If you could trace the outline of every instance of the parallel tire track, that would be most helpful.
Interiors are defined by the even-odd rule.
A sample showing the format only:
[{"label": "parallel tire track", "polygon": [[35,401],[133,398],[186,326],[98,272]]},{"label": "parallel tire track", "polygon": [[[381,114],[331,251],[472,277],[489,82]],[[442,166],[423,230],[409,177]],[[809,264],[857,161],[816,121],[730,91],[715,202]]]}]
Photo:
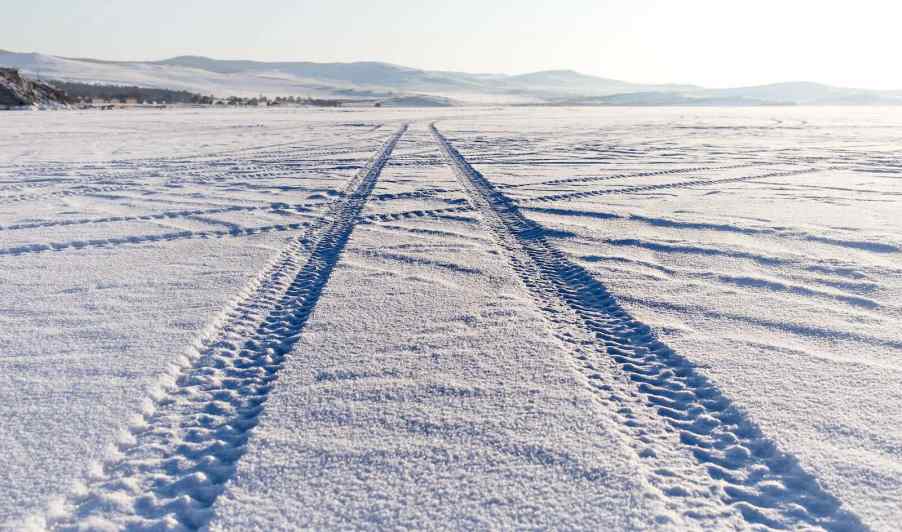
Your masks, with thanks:
[{"label": "parallel tire track", "polygon": [[36,180],[32,179],[25,181],[0,184],[0,192],[6,192],[10,191],[15,192],[25,193],[32,190],[42,188],[47,188],[71,182],[71,179],[65,178],[57,179]]},{"label": "parallel tire track", "polygon": [[[350,151],[365,151],[365,147],[359,149],[347,145],[347,141],[337,142],[311,147],[301,145],[296,141],[211,151],[165,157],[149,157],[129,159],[115,159],[103,162],[103,168],[107,168],[109,164],[121,167],[132,167],[136,165],[155,165],[160,168],[170,164],[201,164],[201,160],[227,157],[234,160],[235,155],[256,156],[281,160],[289,155],[296,157],[300,154],[306,157],[324,155],[345,155]],[[15,174],[25,171],[32,173],[52,172],[62,169],[83,168],[101,164],[100,161],[79,162],[73,161],[57,161],[49,160],[34,163],[18,164],[12,163],[0,164],[0,174],[11,172]],[[365,134],[355,137],[354,140],[369,141],[370,134],[378,130],[384,124],[380,124]]]},{"label": "parallel tire track", "polygon": [[0,248],[0,256],[14,256],[50,252],[59,252],[94,248],[109,249],[118,247],[160,242],[169,242],[185,240],[205,240],[247,237],[267,233],[274,233],[296,231],[311,226],[310,222],[289,223],[247,227],[233,226],[223,229],[215,229],[199,231],[187,230],[153,234],[134,234],[126,236],[40,243],[23,244],[7,248]]},{"label": "parallel tire track", "polygon": [[[342,168],[331,167],[327,168],[308,166],[270,163],[253,165],[223,164],[228,170],[212,172],[195,169],[159,169],[156,173],[160,180],[152,185],[162,189],[188,185],[213,185],[232,186],[276,179],[291,179],[299,177],[304,172],[357,168],[364,161],[361,159],[348,159]],[[0,203],[15,203],[62,197],[85,195],[145,187],[149,184],[140,179],[146,179],[148,168],[135,168],[127,172],[92,174],[88,176],[71,175],[59,176],[58,180],[18,184],[0,188],[0,192],[13,191],[19,194],[0,194]],[[40,192],[40,190],[56,186],[66,186],[67,188],[49,192]],[[112,183],[118,180],[126,180],[128,183]],[[309,163],[319,163],[323,161],[310,160]],[[218,165],[208,163],[207,168]]]},{"label": "parallel tire track", "polygon": [[597,196],[619,194],[629,194],[660,190],[675,189],[743,182],[761,179],[795,176],[836,169],[836,167],[829,167],[825,168],[806,168],[794,170],[772,172],[758,175],[708,180],[696,180],[625,187],[607,189],[561,193],[542,196],[511,199],[509,200],[518,204],[522,204],[580,199]]},{"label": "parallel tire track", "polygon": [[381,213],[373,214],[361,217],[360,224],[366,224],[428,218],[432,218],[437,219],[446,216],[474,211],[470,204],[458,207],[453,207],[441,209],[407,211],[390,213]]},{"label": "parallel tire track", "polygon": [[[212,514],[212,505],[235,470],[287,356],[298,339],[321,294],[367,200],[395,146],[408,127],[402,126],[345,188],[343,196],[331,203],[328,215],[311,225],[302,237],[292,242],[277,258],[272,266],[259,276],[207,336],[146,405],[142,417],[118,444],[118,454],[102,465],[100,469],[60,512],[48,518],[49,529],[111,528],[135,530],[196,530],[206,525]],[[302,258],[304,249],[310,249],[309,259]]]},{"label": "parallel tire track", "polygon": [[624,437],[639,454],[650,483],[658,488],[666,507],[686,521],[677,528],[704,526],[726,528],[731,521],[735,527],[818,528],[833,530],[863,530],[860,520],[850,513],[789,455],[763,434],[757,425],[687,360],[656,339],[651,329],[631,317],[601,284],[547,241],[542,227],[524,217],[517,207],[467,162],[433,125],[432,132],[446,159],[476,209],[550,323],[558,339],[571,350],[576,366],[600,402],[610,408]]},{"label": "parallel tire track", "polygon": [[[119,179],[139,179],[151,169],[161,176],[168,175],[173,182],[198,184],[215,183],[245,179],[260,179],[292,176],[287,174],[301,170],[311,170],[310,164],[324,162],[317,157],[328,157],[328,162],[333,163],[339,160],[351,164],[359,164],[363,158],[346,158],[349,153],[364,152],[373,148],[369,147],[344,146],[343,149],[328,150],[320,149],[302,152],[300,159],[297,150],[250,154],[253,158],[236,158],[235,153],[243,150],[215,154],[231,156],[223,159],[206,160],[202,157],[197,158],[120,160],[110,161],[114,166],[100,166],[95,163],[63,163],[30,167],[24,166],[0,167],[0,176],[21,179],[40,178],[40,181],[0,182],[0,192],[20,192],[16,195],[0,195],[0,200],[11,203],[63,196],[78,195],[76,191],[85,187],[99,187],[107,191],[104,186],[120,186],[109,181]],[[70,188],[48,194],[39,194],[35,190],[68,184]],[[230,170],[211,174],[208,169],[226,167]],[[132,183],[125,188],[141,186],[141,183]],[[61,171],[69,172],[58,176]]]},{"label": "parallel tire track", "polygon": [[41,222],[26,222],[0,226],[0,231],[13,231],[81,225],[116,223],[139,221],[152,221],[183,218],[187,217],[244,212],[268,211],[274,213],[291,211],[298,212],[308,212],[315,208],[325,205],[323,201],[297,204],[289,204],[276,202],[265,205],[236,205],[207,209],[189,209],[173,211],[167,211],[137,215],[105,216],[107,217],[56,220]]},{"label": "parallel tire track", "polygon": [[497,189],[505,189],[538,186],[549,186],[565,184],[582,183],[632,178],[650,177],[679,174],[737,169],[770,165],[776,163],[760,162],[747,163],[724,166],[704,166],[633,173],[629,173],[600,176],[590,176],[556,179],[541,182],[495,185]]},{"label": "parallel tire track", "polygon": [[387,193],[375,195],[372,197],[372,201],[377,202],[383,202],[413,199],[430,199],[444,193],[453,192],[452,190],[441,188],[435,188],[435,189],[411,191],[409,192]]},{"label": "parallel tire track", "polygon": [[4,196],[0,196],[0,204],[14,203],[18,203],[30,201],[38,201],[47,199],[89,195],[120,191],[132,188],[136,188],[143,185],[135,183],[123,184],[85,187],[81,185],[67,189],[53,192],[41,193],[32,193]]}]

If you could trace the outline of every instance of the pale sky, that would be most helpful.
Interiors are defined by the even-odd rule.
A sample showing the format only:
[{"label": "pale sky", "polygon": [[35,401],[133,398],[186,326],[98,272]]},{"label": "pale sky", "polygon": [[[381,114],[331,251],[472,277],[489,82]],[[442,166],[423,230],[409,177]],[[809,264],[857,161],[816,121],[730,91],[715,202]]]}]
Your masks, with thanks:
[{"label": "pale sky", "polygon": [[902,3],[898,0],[683,0],[465,0],[443,1],[391,0],[152,0],[11,0],[3,5],[0,21],[0,49],[116,60],[156,60],[178,55],[203,55],[224,59],[339,61],[376,60],[425,69],[477,72],[520,73],[551,69],[571,69],[590,74],[635,82],[690,83],[718,87],[805,80],[859,88],[902,89],[902,70],[897,66],[902,45]]}]

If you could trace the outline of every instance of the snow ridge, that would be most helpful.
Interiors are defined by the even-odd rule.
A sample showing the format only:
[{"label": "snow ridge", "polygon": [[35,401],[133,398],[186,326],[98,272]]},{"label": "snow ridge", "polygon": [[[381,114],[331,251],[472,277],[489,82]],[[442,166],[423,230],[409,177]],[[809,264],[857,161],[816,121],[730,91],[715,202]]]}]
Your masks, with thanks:
[{"label": "snow ridge", "polygon": [[212,506],[233,474],[287,356],[296,343],[333,270],[365,204],[393,150],[408,127],[403,124],[346,186],[341,196],[330,204],[327,212],[277,256],[272,266],[263,271],[197,346],[144,405],[142,415],[126,430],[108,462],[100,464],[73,496],[44,518],[45,527],[55,530],[97,529],[162,530],[195,530],[205,526],[212,516]]},{"label": "snow ridge", "polygon": [[524,217],[511,199],[503,195],[457,151],[433,124],[432,132],[450,166],[478,212],[562,342],[571,347],[576,367],[603,405],[611,409],[626,441],[634,447],[652,484],[658,488],[671,515],[656,516],[657,522],[683,529],[688,527],[745,528],[751,527],[788,528],[821,528],[829,530],[863,530],[865,526],[801,467],[796,458],[778,448],[753,421],[687,360],[656,339],[651,329],[628,315],[604,286],[547,241],[543,227]]}]

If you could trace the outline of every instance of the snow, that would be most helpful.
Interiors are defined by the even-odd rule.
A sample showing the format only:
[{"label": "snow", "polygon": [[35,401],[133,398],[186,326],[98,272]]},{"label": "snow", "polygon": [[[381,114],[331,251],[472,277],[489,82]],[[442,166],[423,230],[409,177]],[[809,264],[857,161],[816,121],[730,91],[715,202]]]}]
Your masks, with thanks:
[{"label": "snow", "polygon": [[[262,528],[342,528],[361,525],[424,528],[442,522],[454,528],[491,528],[516,526],[648,528],[659,511],[631,459],[602,415],[592,415],[592,399],[566,365],[566,355],[550,337],[542,321],[493,249],[492,241],[471,213],[463,219],[401,221],[360,226],[348,244],[345,253],[296,350],[305,355],[291,360],[269,402],[255,438],[232,483],[217,504],[214,530]],[[456,188],[453,175],[441,166],[419,168],[399,164],[387,166],[373,195]],[[464,195],[456,190],[435,195],[433,200],[397,200],[388,205],[368,205],[368,214],[435,209],[435,203],[457,204]],[[396,151],[399,157],[421,153],[439,155],[425,127],[413,128]],[[297,438],[293,427],[304,427],[310,438]]]},{"label": "snow", "polygon": [[641,109],[360,109],[188,110],[4,114],[0,129],[0,446],[0,527],[134,529],[458,528],[737,529],[770,527],[893,530],[902,516],[902,394],[900,379],[902,296],[902,170],[897,151],[902,115],[891,108]]},{"label": "snow", "polygon": [[458,100],[475,103],[525,103],[538,101],[535,96],[511,94],[466,75],[414,70],[382,63],[257,63],[236,66],[227,61],[185,58],[156,62],[112,62],[58,57],[39,53],[20,53],[0,51],[0,66],[16,67],[31,76],[44,79],[89,83],[124,85],[189,91],[206,95],[253,97],[263,94],[269,96],[307,96],[311,97],[387,99],[389,104],[400,106],[424,105],[429,106],[456,104]]},{"label": "snow", "polygon": [[[779,110],[750,112],[730,109],[706,112],[669,110],[631,113],[630,133],[643,133],[640,141],[606,128],[598,135],[598,124],[624,120],[605,111],[577,118],[564,111],[556,115],[480,122],[476,135],[471,122],[455,122],[463,152],[485,175],[504,183],[533,184],[510,189],[526,215],[563,236],[550,240],[605,284],[630,313],[656,330],[663,342],[691,360],[775,440],[873,529],[891,530],[900,517],[902,483],[899,355],[902,341],[898,326],[902,300],[902,221],[899,217],[902,183],[892,137],[902,118],[898,113],[873,110],[857,112]],[[755,163],[759,168],[692,172],[688,174],[542,184],[557,179],[647,171],[653,162],[658,169]],[[623,155],[595,166],[542,164],[531,159],[570,156],[589,143],[615,145]],[[713,185],[705,183],[738,175],[761,175],[786,167],[822,169],[814,173]],[[621,191],[636,185],[690,181],[689,176],[700,183],[692,187]],[[550,193],[565,196],[556,201],[532,201]],[[602,152],[581,152],[580,160],[606,156]],[[573,192],[602,192],[581,197]]]},{"label": "snow", "polygon": [[[30,118],[16,114],[5,117],[0,224],[2,233],[0,307],[3,333],[0,343],[2,429],[0,435],[6,449],[0,477],[0,522],[11,523],[39,510],[48,494],[65,494],[93,462],[102,461],[130,418],[140,412],[154,387],[220,311],[282,246],[292,224],[305,221],[310,214],[271,208],[274,203],[303,203],[351,175],[352,169],[317,170],[311,175],[304,167],[321,165],[318,155],[282,168],[262,159],[301,141],[307,151],[333,152],[340,143],[350,166],[360,148],[365,159],[377,140],[373,126],[338,126],[309,136],[310,119],[287,126],[285,117],[224,113],[199,126],[195,114],[39,113]],[[112,216],[140,217],[163,212],[171,215],[148,220],[108,221]],[[123,189],[98,193],[93,190],[106,183],[129,184]],[[244,147],[233,155],[209,159],[202,154]],[[272,170],[277,173],[239,178],[239,171]],[[240,220],[243,212],[223,209],[248,208],[254,219]],[[186,215],[185,211],[216,212],[205,217]],[[237,223],[247,230],[235,231],[222,223]],[[190,155],[196,156],[185,160],[161,159]],[[283,148],[254,148],[269,143]],[[257,228],[278,226],[266,232]]]}]

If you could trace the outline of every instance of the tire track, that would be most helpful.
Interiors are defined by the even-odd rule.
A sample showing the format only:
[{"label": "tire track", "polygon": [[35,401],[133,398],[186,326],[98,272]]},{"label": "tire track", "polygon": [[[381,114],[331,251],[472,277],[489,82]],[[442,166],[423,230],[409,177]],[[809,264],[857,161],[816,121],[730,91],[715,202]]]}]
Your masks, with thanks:
[{"label": "tire track", "polygon": [[144,184],[128,183],[130,184],[123,184],[100,186],[92,186],[86,187],[81,185],[72,188],[54,192],[42,193],[33,193],[4,196],[0,196],[0,204],[7,204],[31,201],[37,201],[54,198],[61,198],[75,196],[80,196],[118,191],[145,186]]},{"label": "tire track", "polygon": [[[105,193],[124,191],[130,189],[147,189],[152,186],[157,192],[189,185],[221,185],[234,186],[272,179],[290,179],[297,178],[301,172],[296,168],[289,170],[276,169],[255,171],[246,173],[240,170],[215,173],[206,173],[188,172],[168,177],[156,176],[161,180],[154,183],[133,180],[146,178],[139,168],[123,177],[131,182],[113,184],[108,182],[115,178],[108,175],[91,179],[86,179],[74,181],[69,177],[54,183],[20,189],[28,191],[17,194],[0,195],[0,204],[8,204]],[[340,170],[351,169],[351,166],[339,168],[319,168],[309,167],[301,170],[305,172]],[[69,188],[48,192],[39,191],[53,186],[66,186]],[[357,169],[362,159],[355,159],[353,168]]]},{"label": "tire track", "polygon": [[[306,164],[279,162],[259,162],[249,163],[237,160],[218,163],[197,163],[191,166],[182,166],[175,168],[151,168],[138,166],[111,172],[107,169],[100,172],[51,176],[41,174],[42,182],[24,182],[0,187],[0,192],[17,192],[18,194],[0,195],[0,201],[11,203],[72,195],[77,195],[83,191],[90,193],[92,188],[101,188],[100,192],[120,189],[110,189],[105,187],[140,188],[148,183],[134,180],[146,179],[149,172],[160,181],[155,185],[161,187],[191,185],[222,184],[245,181],[250,182],[284,178],[293,178],[304,172],[318,172],[330,170],[359,169],[364,159],[346,159],[346,164],[327,168],[310,166],[323,161],[313,159],[304,161]],[[62,185],[68,188],[43,194],[38,190]],[[126,180],[130,183],[113,183],[117,180]],[[210,171],[216,167],[219,171]]]},{"label": "tire track", "polygon": [[0,192],[4,192],[27,193],[35,189],[48,188],[55,186],[64,185],[72,182],[72,179],[64,177],[58,179],[42,177],[39,181],[32,176],[28,176],[26,181],[5,183],[0,185]]},{"label": "tire track", "polygon": [[186,217],[243,212],[257,212],[261,211],[280,212],[288,211],[307,212],[314,208],[324,206],[326,202],[316,202],[296,204],[288,204],[275,202],[264,206],[232,206],[208,209],[190,209],[174,211],[166,211],[141,215],[127,215],[65,220],[55,220],[43,222],[27,222],[0,226],[0,231],[13,231],[67,226],[100,224],[139,221],[149,221],[184,218]]},{"label": "tire track", "polygon": [[443,188],[436,188],[432,189],[412,191],[408,192],[388,193],[379,194],[372,197],[372,202],[387,202],[400,200],[421,199],[430,199],[442,194],[455,191]]},{"label": "tire track", "polygon": [[570,348],[576,367],[601,403],[610,408],[624,437],[636,451],[652,484],[658,488],[666,506],[687,521],[675,524],[678,528],[703,526],[716,527],[820,528],[830,530],[862,530],[865,526],[799,465],[798,461],[761,432],[760,428],[689,361],[658,341],[651,329],[629,315],[602,284],[546,241],[543,228],[522,215],[516,205],[473,168],[433,125],[431,131],[473,205],[554,329],[558,339]]},{"label": "tire track", "polygon": [[[330,204],[329,213],[279,254],[272,266],[258,276],[230,309],[226,311],[213,332],[207,335],[146,405],[142,416],[119,442],[118,451],[65,506],[62,515],[48,516],[48,527],[55,530],[95,529],[164,530],[195,530],[204,527],[212,515],[212,506],[234,471],[288,355],[315,306],[369,196],[394,147],[408,128],[404,125],[390,137],[374,157],[346,186],[344,195]],[[304,248],[312,250],[306,260],[302,257]]]},{"label": "tire track", "polygon": [[[12,172],[9,178],[27,179],[37,177],[42,181],[25,181],[0,184],[0,191],[22,192],[16,196],[0,196],[0,201],[8,198],[13,202],[52,197],[77,187],[92,186],[115,179],[139,179],[149,171],[171,175],[174,181],[202,184],[247,178],[283,177],[287,173],[311,169],[308,164],[324,162],[313,157],[328,157],[329,162],[337,161],[336,157],[347,157],[349,153],[372,151],[376,147],[366,144],[366,146],[350,146],[340,143],[325,146],[343,147],[343,149],[325,149],[318,147],[301,153],[301,159],[297,150],[250,153],[245,153],[245,157],[235,157],[236,153],[241,154],[243,150],[173,159],[150,159],[114,160],[105,165],[94,162],[63,162],[42,166],[1,168],[0,173]],[[70,184],[71,188],[48,195],[38,195],[34,190]],[[210,168],[234,167],[241,171],[209,173]],[[363,157],[340,159],[348,163],[359,163],[363,161]],[[218,157],[227,155],[231,157],[207,160],[203,157]],[[56,175],[63,170],[70,170],[68,174]],[[297,142],[279,145],[288,146]]]},{"label": "tire track", "polygon": [[532,183],[527,183],[495,185],[496,189],[505,189],[535,186],[549,186],[565,184],[582,183],[631,178],[652,177],[662,175],[668,175],[701,172],[706,171],[718,171],[772,165],[776,163],[759,162],[722,166],[706,166],[653,171],[634,173],[619,174],[604,176],[589,176],[558,179]]},{"label": "tire track", "polygon": [[697,180],[625,187],[610,189],[562,193],[524,198],[511,198],[509,201],[519,204],[537,203],[579,199],[605,195],[638,193],[659,190],[687,188],[698,186],[715,185],[733,183],[778,177],[784,177],[795,176],[837,169],[837,167],[828,167],[824,168],[808,168],[793,170],[772,172],[758,175],[708,180]]},{"label": "tire track", "polygon": [[[111,248],[157,242],[168,242],[182,240],[201,240],[245,237],[268,233],[295,231],[312,226],[311,222],[299,222],[297,223],[276,224],[250,227],[230,226],[226,229],[198,231],[187,230],[162,233],[137,235],[42,243],[23,244],[6,248],[0,248],[0,256],[16,256],[30,254],[50,252],[58,252],[94,248]],[[211,220],[197,219],[203,223],[211,224]]]},{"label": "tire track", "polygon": [[[84,168],[96,165],[100,168],[108,168],[109,164],[128,168],[140,164],[148,166],[155,165],[161,168],[174,163],[200,164],[202,159],[228,157],[233,158],[236,154],[240,155],[266,157],[281,159],[284,155],[290,154],[295,157],[300,153],[305,156],[316,155],[345,155],[350,151],[365,151],[375,149],[371,147],[347,146],[347,140],[377,143],[370,135],[385,124],[379,124],[379,126],[361,135],[354,136],[350,139],[314,146],[301,146],[298,141],[234,148],[226,148],[214,151],[189,153],[184,155],[151,157],[140,157],[128,159],[114,159],[106,161],[57,161],[51,160],[21,164],[12,163],[0,164],[0,172],[44,172],[70,168]],[[294,128],[284,130],[294,132]]]},{"label": "tire track", "polygon": [[448,215],[463,213],[468,212],[472,212],[473,208],[469,205],[445,208],[444,209],[418,210],[390,213],[379,213],[364,216],[360,218],[360,224],[369,224],[383,222],[388,222],[417,219],[426,218],[431,218],[438,219]]}]

